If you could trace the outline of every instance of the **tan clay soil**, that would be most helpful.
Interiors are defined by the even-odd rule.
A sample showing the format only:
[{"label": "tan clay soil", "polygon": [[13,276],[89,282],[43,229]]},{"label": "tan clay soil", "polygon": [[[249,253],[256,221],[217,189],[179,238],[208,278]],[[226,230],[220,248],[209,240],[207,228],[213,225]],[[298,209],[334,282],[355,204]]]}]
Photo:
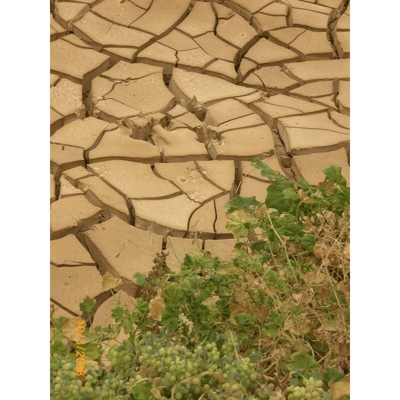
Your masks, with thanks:
[{"label": "tan clay soil", "polygon": [[225,227],[227,221],[225,203],[238,194],[264,200],[270,182],[249,164],[250,157],[258,156],[276,170],[292,179],[301,177],[315,185],[325,178],[321,170],[332,164],[340,166],[349,183],[350,117],[350,13],[348,0],[202,0],[56,0],[50,19],[51,60],[50,71],[50,115],[51,299],[57,310],[56,316],[80,316],[79,303],[88,295],[97,300],[95,323],[111,324],[110,311],[115,302],[103,284],[103,276],[108,272],[121,279],[117,296],[128,307],[136,307],[137,286],[133,275],[138,272],[147,276],[153,268],[155,255],[167,249],[167,265],[176,272],[185,255],[203,248],[224,262],[229,261],[236,240]]}]

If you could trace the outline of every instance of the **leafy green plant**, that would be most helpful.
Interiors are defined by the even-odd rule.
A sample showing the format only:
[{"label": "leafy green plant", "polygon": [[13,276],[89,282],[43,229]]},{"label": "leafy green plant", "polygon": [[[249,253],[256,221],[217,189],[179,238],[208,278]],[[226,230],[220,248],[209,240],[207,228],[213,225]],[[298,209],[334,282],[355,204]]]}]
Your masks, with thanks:
[{"label": "leafy green plant", "polygon": [[[199,253],[193,256],[186,255],[179,274],[173,282],[167,282],[164,287],[163,292],[163,297],[166,306],[163,315],[161,323],[171,331],[175,331],[180,327],[183,334],[188,335],[195,331],[199,336],[201,341],[211,334],[217,339],[222,330],[220,323],[227,320],[230,316],[230,309],[229,305],[232,294],[230,287],[235,279],[233,274],[226,273],[225,267],[218,258],[212,258],[208,255],[204,253]],[[205,302],[214,297],[219,297],[215,304],[215,308],[211,309]],[[189,324],[184,324],[185,320],[191,320]],[[181,317],[186,316],[184,321]]]},{"label": "leafy green plant", "polygon": [[[185,257],[177,274],[166,268],[165,257],[157,258],[157,270],[148,277],[137,273],[134,277],[140,288],[136,311],[129,311],[118,305],[111,312],[116,324],[109,327],[93,327],[85,336],[85,350],[96,366],[88,364],[86,378],[79,380],[74,376],[76,343],[66,335],[67,318],[52,319],[53,335],[51,346],[51,399],[164,399],[290,400],[295,399],[331,400],[330,386],[341,380],[349,370],[347,351],[349,336],[349,190],[338,166],[325,169],[326,180],[314,188],[301,178],[294,183],[270,169],[256,157],[252,163],[265,177],[276,182],[268,186],[265,202],[238,196],[227,203],[228,227],[241,241],[235,245],[235,254],[230,262],[226,263],[204,251]],[[95,302],[88,298],[80,305],[90,324]],[[150,300],[157,294],[162,305],[157,318],[150,312]],[[118,342],[121,330],[130,337]]]},{"label": "leafy green plant", "polygon": [[[321,225],[321,218],[324,223],[328,223],[327,218],[329,213],[333,213],[336,217],[341,217],[350,204],[350,190],[345,179],[341,174],[341,167],[331,166],[323,171],[326,176],[325,180],[315,188],[301,178],[297,179],[295,183],[291,183],[288,178],[273,171],[267,164],[262,162],[257,156],[251,159],[253,167],[260,169],[261,175],[276,182],[267,187],[267,196],[265,202],[266,208],[277,210],[270,213],[261,214],[257,213],[264,204],[256,200],[255,196],[247,198],[238,196],[227,202],[228,209],[227,213],[228,217],[235,224],[228,224],[227,228],[233,231],[239,237],[248,235],[250,229],[261,228],[266,239],[252,243],[251,248],[258,251],[261,249],[268,253],[276,253],[283,242],[282,237],[288,237],[296,244],[301,244],[305,250],[312,251],[317,239],[315,235],[306,233],[306,221],[315,226]],[[246,219],[240,214],[236,216],[229,216],[236,211],[242,211],[254,217],[254,219]]]},{"label": "leafy green plant", "polygon": [[[132,337],[112,347],[107,355],[111,367],[109,371],[88,365],[85,380],[77,380],[73,370],[75,366],[70,357],[53,356],[51,362],[51,398],[56,400],[67,398],[72,400],[81,399],[134,399],[138,400],[173,399],[186,399],[191,400],[203,398],[212,399],[240,399],[244,400],[257,399],[284,399],[288,392],[266,381],[257,365],[260,355],[252,354],[247,357],[238,356],[236,350],[238,343],[233,335],[221,335],[222,347],[219,351],[215,342],[198,343],[190,349],[179,340],[173,341],[165,332],[158,335],[147,332],[138,340]],[[325,392],[320,389],[314,399],[322,399]]]}]

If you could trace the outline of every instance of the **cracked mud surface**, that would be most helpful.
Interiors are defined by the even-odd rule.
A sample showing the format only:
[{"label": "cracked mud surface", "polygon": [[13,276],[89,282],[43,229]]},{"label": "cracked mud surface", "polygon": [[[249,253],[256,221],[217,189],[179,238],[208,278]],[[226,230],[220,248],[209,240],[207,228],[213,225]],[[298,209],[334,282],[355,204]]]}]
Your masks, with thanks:
[{"label": "cracked mud surface", "polygon": [[138,272],[149,275],[155,254],[168,251],[167,264],[173,270],[179,270],[179,259],[202,248],[228,262],[236,240],[226,228],[226,202],[237,194],[264,200],[269,182],[250,166],[249,158],[257,155],[276,170],[292,178],[302,177],[315,185],[323,179],[322,169],[332,164],[341,166],[343,175],[349,180],[350,120],[350,6],[348,0],[228,0],[206,1],[182,0],[57,0],[51,4],[50,25],[51,56],[50,79],[51,301],[57,306],[55,316],[80,316],[79,304],[86,295],[96,298],[98,307],[95,319],[104,320],[102,304],[109,298],[109,291],[103,289],[102,276],[108,272],[120,278],[122,283],[115,289],[135,297],[138,290],[133,275]]}]

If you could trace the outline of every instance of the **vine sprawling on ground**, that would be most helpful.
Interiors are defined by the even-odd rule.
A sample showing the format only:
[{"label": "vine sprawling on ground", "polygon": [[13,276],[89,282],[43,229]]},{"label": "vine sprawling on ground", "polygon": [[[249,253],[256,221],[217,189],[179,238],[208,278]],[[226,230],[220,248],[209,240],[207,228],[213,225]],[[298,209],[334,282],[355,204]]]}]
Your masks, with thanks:
[{"label": "vine sprawling on ground", "polygon": [[[229,222],[227,226],[239,239],[232,262],[225,264],[201,250],[192,256],[186,255],[178,273],[173,272],[165,265],[165,255],[157,258],[155,272],[149,278],[136,273],[137,284],[141,286],[136,310],[132,312],[118,306],[111,312],[116,324],[108,327],[91,327],[91,315],[96,303],[88,297],[81,305],[81,309],[88,317],[89,332],[85,335],[85,355],[95,363],[86,365],[86,375],[77,378],[75,371],[76,345],[66,331],[67,318],[52,319],[53,336],[51,346],[51,399],[165,399],[225,399],[230,400],[271,399],[311,399],[336,400],[349,398],[349,362],[350,330],[349,325],[350,255],[350,190],[339,166],[331,166],[323,171],[327,178],[315,188],[301,178],[292,183],[285,176],[278,174],[257,158],[252,158],[252,165],[273,183],[268,188],[264,204],[254,198],[235,197],[226,204]],[[117,337],[121,330],[130,337],[118,343]]]}]

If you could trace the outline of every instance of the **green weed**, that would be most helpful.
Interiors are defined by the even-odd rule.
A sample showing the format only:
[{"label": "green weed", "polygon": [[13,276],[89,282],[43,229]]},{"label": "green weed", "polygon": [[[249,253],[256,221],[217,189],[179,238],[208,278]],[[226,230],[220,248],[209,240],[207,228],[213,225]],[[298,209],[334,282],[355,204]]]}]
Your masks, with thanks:
[{"label": "green weed", "polygon": [[[216,399],[240,400],[261,399],[332,399],[330,387],[342,380],[350,372],[349,359],[349,294],[350,284],[349,251],[350,191],[339,167],[332,166],[323,171],[327,178],[315,188],[300,178],[293,184],[284,176],[277,174],[256,157],[252,165],[260,170],[262,175],[275,182],[268,187],[265,202],[258,202],[255,197],[245,198],[238,196],[227,203],[228,228],[239,238],[232,261],[225,264],[201,250],[192,256],[186,255],[177,274],[166,268],[165,258],[158,258],[157,270],[147,278],[138,274],[135,278],[142,287],[135,312],[128,311],[118,306],[111,312],[116,324],[108,328],[94,327],[86,336],[85,351],[98,365],[88,367],[85,379],[77,380],[74,374],[76,344],[63,334],[66,318],[52,319],[53,333],[51,348],[51,395],[53,399]],[[89,315],[95,306],[88,298],[80,308]],[[122,330],[129,337],[118,342]],[[150,299],[157,300],[158,308],[151,307]]]}]

